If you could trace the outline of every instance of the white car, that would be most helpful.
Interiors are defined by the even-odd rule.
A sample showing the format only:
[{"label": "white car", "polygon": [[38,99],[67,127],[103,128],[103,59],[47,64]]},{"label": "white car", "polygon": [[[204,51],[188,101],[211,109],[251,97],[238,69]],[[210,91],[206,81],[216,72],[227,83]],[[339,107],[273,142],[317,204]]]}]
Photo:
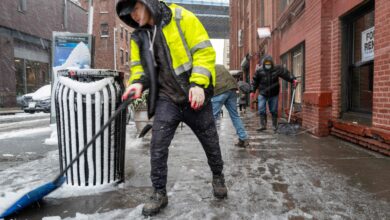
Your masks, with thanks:
[{"label": "white car", "polygon": [[48,113],[50,112],[51,104],[51,84],[50,84],[48,85],[43,86],[33,93],[31,93],[24,95],[24,100],[26,100],[26,104],[22,107],[25,113],[33,113],[42,111],[43,112]]}]

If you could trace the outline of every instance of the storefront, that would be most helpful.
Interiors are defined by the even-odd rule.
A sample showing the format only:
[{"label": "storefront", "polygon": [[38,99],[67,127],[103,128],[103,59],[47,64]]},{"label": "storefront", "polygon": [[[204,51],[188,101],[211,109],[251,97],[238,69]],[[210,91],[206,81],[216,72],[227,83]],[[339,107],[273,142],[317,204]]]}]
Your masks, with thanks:
[{"label": "storefront", "polygon": [[30,60],[19,58],[15,58],[14,61],[15,68],[16,90],[16,97],[24,94],[33,92],[42,86],[50,83],[49,64],[37,61]]}]

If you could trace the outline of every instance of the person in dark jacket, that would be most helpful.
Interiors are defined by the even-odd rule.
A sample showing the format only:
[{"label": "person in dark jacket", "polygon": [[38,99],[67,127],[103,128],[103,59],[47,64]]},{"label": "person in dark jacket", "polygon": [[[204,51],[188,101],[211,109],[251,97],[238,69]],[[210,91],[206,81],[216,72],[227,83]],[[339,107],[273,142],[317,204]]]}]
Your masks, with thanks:
[{"label": "person in dark jacket", "polygon": [[277,129],[278,111],[278,98],[280,86],[279,83],[279,77],[293,84],[295,88],[298,82],[290,73],[287,69],[279,65],[275,65],[271,56],[267,55],[262,59],[258,69],[257,69],[253,78],[252,85],[252,89],[251,98],[254,99],[255,93],[258,88],[259,90],[258,102],[258,106],[260,117],[260,127],[257,131],[261,131],[266,129],[267,118],[266,111],[266,104],[268,103],[269,110],[272,116],[272,126],[275,131]]},{"label": "person in dark jacket", "polygon": [[217,78],[215,90],[215,95],[212,99],[213,114],[215,118],[218,118],[220,112],[223,105],[224,105],[228,111],[234,127],[239,138],[237,143],[235,144],[236,146],[245,148],[245,147],[249,146],[248,137],[247,133],[239,116],[237,110],[237,94],[236,92],[238,88],[236,80],[234,78],[224,66],[217,64],[216,67],[216,74]]},{"label": "person in dark jacket", "polygon": [[240,112],[243,112],[245,115],[246,111],[247,97],[245,93],[241,92],[239,94],[239,102],[238,100],[239,108]]},{"label": "person in dark jacket", "polygon": [[187,10],[174,4],[167,6],[164,2],[156,0],[119,0],[116,7],[119,18],[127,24],[135,29],[131,41],[131,75],[128,86],[121,99],[127,99],[131,92],[135,92],[134,98],[138,98],[145,89],[149,89],[148,106],[148,117],[154,116],[150,148],[151,162],[151,179],[154,190],[151,198],[144,206],[142,212],[145,216],[155,215],[168,204],[168,198],[166,193],[168,148],[180,122],[186,123],[194,132],[204,148],[213,176],[212,185],[215,198],[225,198],[227,194],[223,172],[223,162],[220,149],[219,141],[210,101],[215,83],[215,52],[212,46],[207,33],[202,24],[194,14]]}]

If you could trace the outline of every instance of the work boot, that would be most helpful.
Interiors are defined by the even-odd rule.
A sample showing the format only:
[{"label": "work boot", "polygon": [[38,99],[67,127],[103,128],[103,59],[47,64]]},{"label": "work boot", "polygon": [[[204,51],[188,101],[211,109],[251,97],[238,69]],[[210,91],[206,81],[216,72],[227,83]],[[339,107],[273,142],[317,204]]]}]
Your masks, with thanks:
[{"label": "work boot", "polygon": [[278,119],[277,115],[272,115],[272,127],[274,131],[276,131],[278,126]]},{"label": "work boot", "polygon": [[261,131],[266,130],[267,116],[265,115],[260,115],[260,128],[256,130],[258,131]]},{"label": "work boot", "polygon": [[237,141],[239,142],[234,145],[241,148],[245,148],[249,146],[249,142],[246,138],[246,140],[242,140],[240,139]]},{"label": "work boot", "polygon": [[213,179],[212,183],[214,196],[219,199],[223,199],[223,198],[227,197],[227,189],[225,185],[224,175],[222,174],[220,175],[213,175]]},{"label": "work boot", "polygon": [[142,213],[145,216],[151,216],[155,215],[160,212],[161,209],[167,206],[168,202],[168,198],[165,190],[161,191],[159,191],[155,190],[150,198],[148,202],[146,202],[143,208]]}]

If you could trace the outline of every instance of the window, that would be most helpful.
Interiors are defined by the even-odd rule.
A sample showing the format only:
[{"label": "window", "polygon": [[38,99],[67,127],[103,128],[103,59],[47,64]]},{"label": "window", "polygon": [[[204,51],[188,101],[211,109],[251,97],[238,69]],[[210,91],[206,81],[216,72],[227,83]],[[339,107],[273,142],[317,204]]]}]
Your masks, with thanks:
[{"label": "window", "polygon": [[[374,33],[375,29],[374,24],[374,4],[365,7],[352,14],[344,20],[345,31],[343,31],[343,47],[346,51],[343,55],[343,87],[345,88],[342,92],[343,113],[350,112],[354,114],[358,113],[359,117],[365,117],[370,120],[363,122],[369,124],[372,122],[370,116],[372,113],[373,91],[374,56],[373,52],[374,42]],[[343,114],[343,118],[349,118],[348,114]]]},{"label": "window", "polygon": [[[282,113],[284,117],[285,115],[285,109],[286,111],[289,107],[289,102],[290,102],[288,97],[288,82],[284,80],[282,80]],[[282,55],[281,60],[281,65],[285,68],[289,69],[288,64],[288,57],[289,53]]]},{"label": "window", "polygon": [[121,48],[120,53],[120,57],[121,63],[123,66],[124,62],[124,52]]},{"label": "window", "polygon": [[265,14],[264,5],[264,0],[260,0],[260,27],[264,27],[265,25],[265,17],[264,12]]},{"label": "window", "polygon": [[120,32],[120,38],[123,39],[123,29],[124,29],[121,25]]},{"label": "window", "polygon": [[15,58],[14,61],[15,66],[16,88],[16,92],[17,96],[32,92],[33,92],[42,86],[50,83],[51,79],[50,80],[49,67],[48,63],[45,63],[18,58]]},{"label": "window", "polygon": [[107,23],[102,23],[101,26],[101,37],[108,37],[109,35],[109,27]]},{"label": "window", "polygon": [[26,1],[28,0],[18,0],[18,11],[21,12],[25,12],[27,9],[27,3]]},{"label": "window", "polygon": [[125,57],[126,61],[126,65],[130,64],[129,63],[129,54],[127,50],[126,52],[126,56]]},{"label": "window", "polygon": [[26,80],[25,73],[25,61],[24,59],[16,58],[14,60],[15,69],[16,87],[16,95],[19,96],[27,93],[27,90],[25,86],[25,78]]},{"label": "window", "polygon": [[[281,57],[281,62],[282,66],[288,69],[297,79],[300,82],[295,89],[295,96],[293,101],[294,105],[294,111],[301,111],[302,107],[303,95],[305,86],[304,73],[304,44],[302,43],[294,48],[290,51],[282,56]],[[288,86],[291,84],[284,80],[282,80],[282,109],[283,111],[290,108],[293,92],[293,88]]]},{"label": "window", "polygon": [[303,73],[304,69],[304,47],[302,46],[298,46],[298,48],[293,51],[292,54],[292,72],[293,74],[297,79],[300,82],[296,88],[295,95],[294,103],[299,105],[302,104],[302,97],[304,90],[304,77]]},{"label": "window", "polygon": [[128,41],[129,38],[128,37],[128,31],[129,30],[125,29],[125,38],[127,43]]},{"label": "window", "polygon": [[238,32],[238,46],[241,47],[243,46],[243,31],[241,28]]},{"label": "window", "polygon": [[293,0],[279,0],[279,14],[283,13],[283,12],[287,7]]},{"label": "window", "polygon": [[106,13],[107,11],[108,13],[107,8],[107,0],[100,0],[100,12]]}]

